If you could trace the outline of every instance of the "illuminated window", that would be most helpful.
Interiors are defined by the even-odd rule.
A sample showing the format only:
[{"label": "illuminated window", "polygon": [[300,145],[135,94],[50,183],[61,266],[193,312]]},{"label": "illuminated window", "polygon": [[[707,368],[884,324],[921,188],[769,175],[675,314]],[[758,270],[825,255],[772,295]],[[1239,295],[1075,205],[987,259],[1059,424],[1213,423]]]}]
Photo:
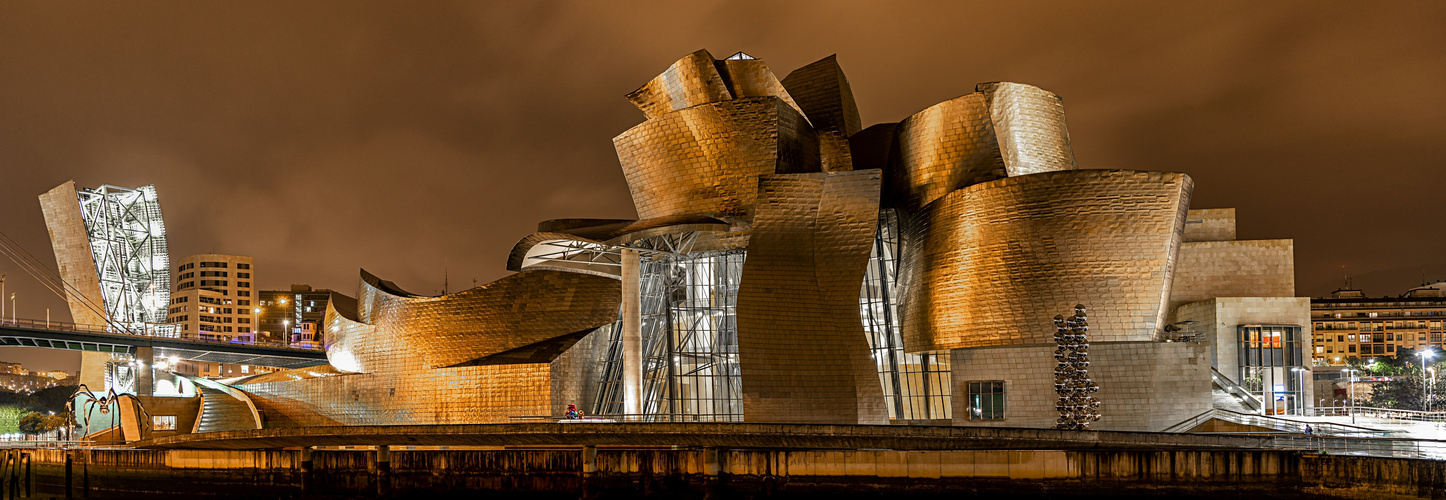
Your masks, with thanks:
[{"label": "illuminated window", "polygon": [[968,382],[968,406],[967,411],[970,420],[1003,420],[1005,416],[1005,402],[1004,381],[986,381],[982,382]]},{"label": "illuminated window", "polygon": [[176,430],[177,422],[177,417],[173,415],[156,415],[152,417],[152,431],[172,431]]}]

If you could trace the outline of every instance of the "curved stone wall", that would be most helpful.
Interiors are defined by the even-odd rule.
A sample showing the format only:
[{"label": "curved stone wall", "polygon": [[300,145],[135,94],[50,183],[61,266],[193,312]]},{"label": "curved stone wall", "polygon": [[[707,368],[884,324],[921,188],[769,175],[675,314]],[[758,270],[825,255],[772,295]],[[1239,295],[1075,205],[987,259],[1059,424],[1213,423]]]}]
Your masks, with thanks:
[{"label": "curved stone wall", "polygon": [[902,327],[906,350],[912,352],[1003,345],[1027,345],[1053,342],[1053,316],[1070,311],[1077,302],[1089,306],[1092,342],[1150,340],[1162,325],[1192,186],[1189,176],[1177,173],[1112,170],[1073,170],[1006,178],[957,190],[928,205],[905,227],[905,261],[901,273],[905,297]]}]

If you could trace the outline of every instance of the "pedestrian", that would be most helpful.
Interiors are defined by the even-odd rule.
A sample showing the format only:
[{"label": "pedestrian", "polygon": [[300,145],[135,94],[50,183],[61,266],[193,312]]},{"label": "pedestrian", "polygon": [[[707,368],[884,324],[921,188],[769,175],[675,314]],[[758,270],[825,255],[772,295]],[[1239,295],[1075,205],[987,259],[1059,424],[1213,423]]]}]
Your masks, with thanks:
[{"label": "pedestrian", "polygon": [[1313,436],[1313,430],[1312,428],[1308,423],[1305,427],[1305,434],[1308,438],[1309,437]]},{"label": "pedestrian", "polygon": [[578,410],[575,404],[568,404],[567,410],[565,414],[565,418],[571,420],[576,420],[581,419],[582,415]]}]

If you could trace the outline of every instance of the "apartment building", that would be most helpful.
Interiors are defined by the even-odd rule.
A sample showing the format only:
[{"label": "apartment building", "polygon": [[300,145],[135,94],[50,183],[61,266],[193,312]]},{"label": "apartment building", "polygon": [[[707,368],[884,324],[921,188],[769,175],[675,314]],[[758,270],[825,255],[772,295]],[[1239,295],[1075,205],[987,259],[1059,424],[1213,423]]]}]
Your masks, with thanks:
[{"label": "apartment building", "polygon": [[172,268],[174,288],[171,296],[168,314],[169,322],[181,325],[183,337],[217,341],[254,341],[253,257],[217,254],[198,254],[179,259]]},{"label": "apartment building", "polygon": [[1446,319],[1446,281],[1412,289],[1397,297],[1368,298],[1360,289],[1343,289],[1333,292],[1329,298],[1314,298],[1311,302],[1314,343],[1313,359],[1316,366],[1342,366],[1353,360],[1384,356],[1394,356],[1402,348],[1418,349],[1428,346],[1443,347],[1443,323]]}]

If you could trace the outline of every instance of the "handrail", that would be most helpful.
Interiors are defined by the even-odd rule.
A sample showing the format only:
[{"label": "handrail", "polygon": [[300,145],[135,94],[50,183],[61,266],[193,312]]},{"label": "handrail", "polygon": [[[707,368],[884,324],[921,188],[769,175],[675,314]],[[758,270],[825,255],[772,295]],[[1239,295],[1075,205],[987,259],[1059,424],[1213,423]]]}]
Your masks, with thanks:
[{"label": "handrail", "polygon": [[1218,419],[1243,425],[1248,425],[1296,434],[1306,434],[1305,429],[1309,425],[1314,434],[1348,437],[1360,437],[1367,436],[1384,437],[1391,432],[1363,427],[1327,422],[1305,422],[1271,416],[1247,414],[1217,408],[1213,408],[1160,431],[1179,433],[1187,432],[1211,419]]},{"label": "handrail", "polygon": [[1322,407],[1318,406],[1313,409],[1316,416],[1348,416],[1353,415],[1396,420],[1424,422],[1446,422],[1446,411],[1424,411],[1373,407],[1351,406],[1330,406]]},{"label": "handrail", "polygon": [[1264,408],[1263,403],[1250,392],[1234,381],[1227,377],[1212,366],[1211,368],[1212,376],[1212,381],[1219,385],[1229,393],[1238,397],[1246,407],[1258,412]]}]

